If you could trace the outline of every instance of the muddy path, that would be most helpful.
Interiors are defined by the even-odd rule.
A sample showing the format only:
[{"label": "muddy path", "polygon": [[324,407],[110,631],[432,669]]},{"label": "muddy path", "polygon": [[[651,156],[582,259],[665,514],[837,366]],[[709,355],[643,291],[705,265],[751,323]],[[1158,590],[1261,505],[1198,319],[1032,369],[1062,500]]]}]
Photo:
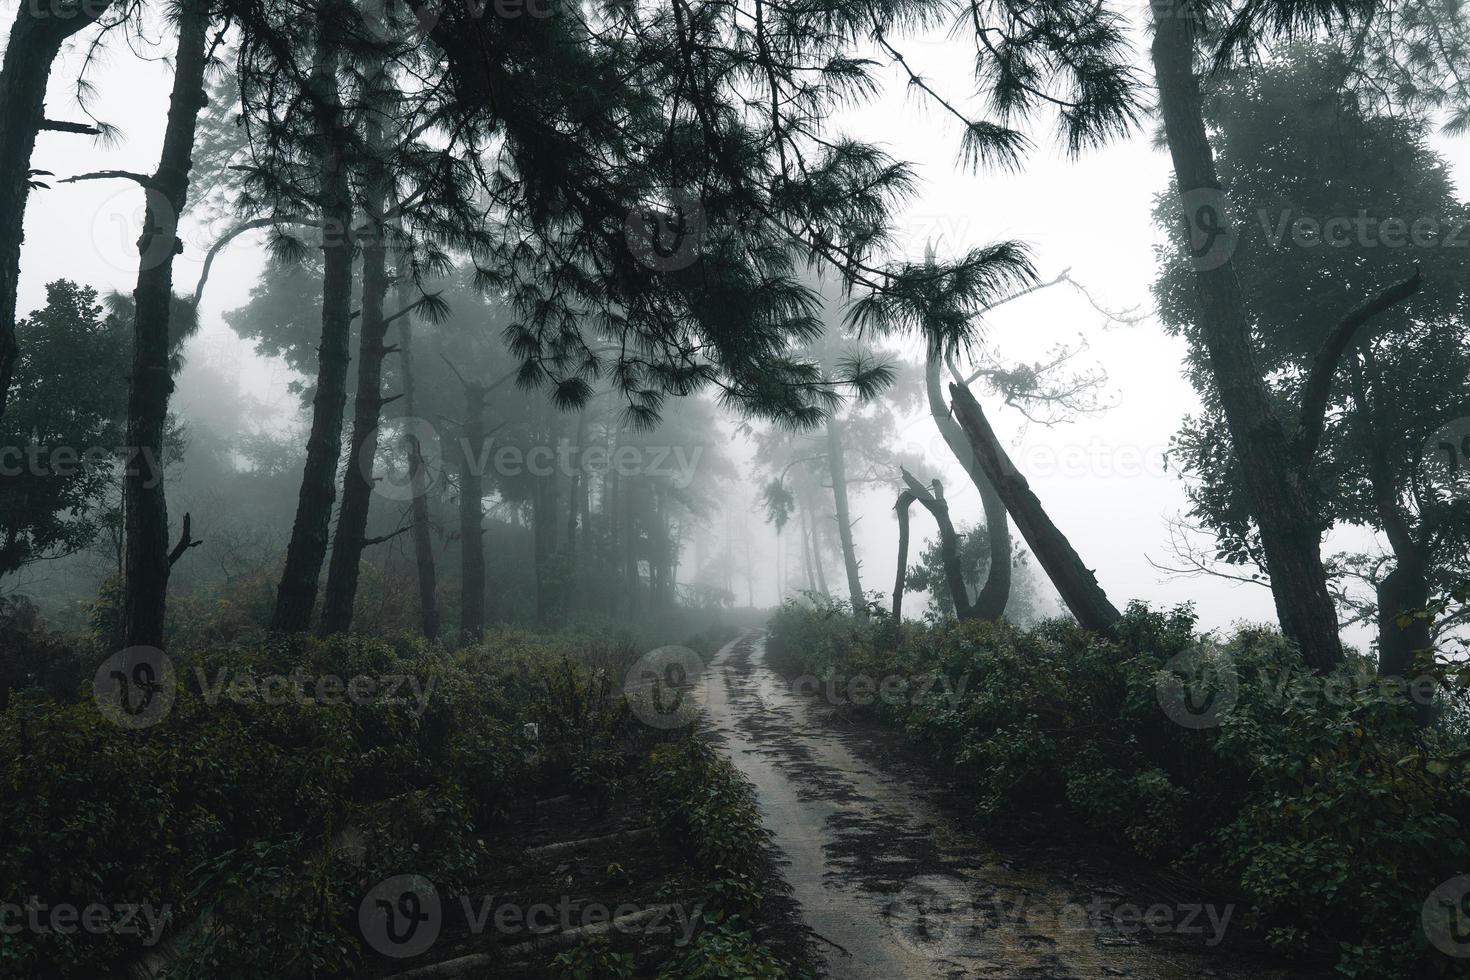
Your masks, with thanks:
[{"label": "muddy path", "polygon": [[842,725],[822,700],[796,692],[764,663],[764,637],[751,632],[722,648],[709,665],[702,688],[707,731],[757,788],[763,821],[772,833],[787,883],[829,975],[838,980],[905,980],[909,978],[1238,978],[1307,977],[1315,973],[1287,970],[1263,954],[1239,923],[1245,908],[1196,895],[1184,884],[1089,857],[1084,848],[1048,850],[1003,845],[994,850],[943,796],[941,774],[903,763],[876,733]]}]

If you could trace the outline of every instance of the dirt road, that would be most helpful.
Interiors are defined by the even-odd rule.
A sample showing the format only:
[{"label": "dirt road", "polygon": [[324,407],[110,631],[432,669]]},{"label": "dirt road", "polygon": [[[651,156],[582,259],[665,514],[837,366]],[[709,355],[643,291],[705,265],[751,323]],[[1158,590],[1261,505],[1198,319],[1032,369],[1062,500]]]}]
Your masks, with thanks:
[{"label": "dirt road", "polygon": [[709,732],[757,788],[762,816],[785,862],[784,873],[831,976],[843,980],[961,977],[1133,978],[1294,977],[1239,946],[1241,907],[1192,899],[1178,888],[1121,883],[1115,869],[1054,855],[1036,861],[1028,851],[991,851],[940,802],[933,773],[891,771],[890,765],[875,763],[870,734],[834,723],[825,700],[796,692],[764,663],[764,638],[750,633],[720,650],[705,673],[703,698]]}]

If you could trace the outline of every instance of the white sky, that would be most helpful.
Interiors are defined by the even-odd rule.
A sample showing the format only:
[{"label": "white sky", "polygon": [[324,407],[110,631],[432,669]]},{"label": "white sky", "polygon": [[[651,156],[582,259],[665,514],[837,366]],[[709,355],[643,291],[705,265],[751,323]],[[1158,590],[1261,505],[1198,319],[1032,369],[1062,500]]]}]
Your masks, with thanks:
[{"label": "white sky", "polygon": [[[1022,419],[1013,411],[987,404],[993,423],[1044,503],[1118,606],[1135,597],[1163,606],[1193,600],[1206,628],[1275,618],[1267,589],[1212,579],[1167,579],[1145,557],[1167,563],[1165,520],[1186,506],[1178,479],[1162,470],[1160,455],[1183,415],[1196,409],[1197,400],[1182,373],[1183,344],[1166,336],[1152,319],[1133,327],[1104,326],[1104,318],[1068,288],[1060,286],[996,311],[986,335],[1011,358],[1036,359],[1055,343],[1085,335],[1091,348],[1081,361],[1107,370],[1114,409],[1050,429],[1032,425],[1020,436]],[[965,173],[956,168],[959,130],[951,120],[908,93],[895,72],[883,97],[842,121],[849,130],[918,165],[923,186],[901,222],[917,255],[930,237],[940,239],[942,253],[1013,237],[1030,243],[1043,279],[1067,268],[1108,309],[1150,305],[1149,287],[1155,272],[1151,248],[1160,236],[1150,220],[1152,196],[1169,181],[1167,154],[1150,148],[1151,128],[1075,162],[1066,159],[1045,130],[1021,174]],[[58,186],[33,194],[27,214],[19,308],[22,315],[44,302],[44,282],[64,276],[106,289],[132,289],[143,194],[131,183],[107,181]],[[82,137],[41,133],[32,166],[66,176],[105,168],[151,172],[157,160],[171,78],[166,64],[141,60],[116,41],[105,63],[93,69],[96,116],[122,128],[124,141],[109,150]],[[283,409],[293,406],[284,369],[257,359],[224,325],[220,312],[242,305],[261,265],[261,254],[248,239],[239,241],[217,261],[203,311],[203,326],[187,355],[233,372],[243,392]],[[897,541],[890,494],[886,489],[859,497],[858,541],[867,589],[891,589]],[[946,94],[963,98],[972,87],[966,80],[967,48],[939,37],[900,46]],[[54,73],[47,113],[54,118],[81,119],[68,83],[81,59],[75,49]],[[176,288],[191,290],[213,228],[185,230],[186,252],[176,263]],[[951,462],[942,471],[957,522],[974,522],[980,512],[975,492]],[[950,460],[927,417],[918,417],[903,435],[937,462]],[[1453,161],[1462,190],[1470,177],[1470,143],[1438,140],[1439,150]],[[8,26],[16,0],[8,0],[0,14]],[[1045,473],[1038,465],[1046,459],[1061,461]],[[762,588],[774,600],[774,574]],[[1352,641],[1365,645],[1368,632],[1356,631]]]}]

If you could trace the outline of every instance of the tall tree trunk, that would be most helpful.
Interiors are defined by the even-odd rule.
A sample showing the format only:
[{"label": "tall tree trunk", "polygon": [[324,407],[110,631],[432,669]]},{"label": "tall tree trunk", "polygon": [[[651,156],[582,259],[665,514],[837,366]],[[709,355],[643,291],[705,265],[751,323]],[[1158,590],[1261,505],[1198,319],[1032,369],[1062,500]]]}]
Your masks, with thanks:
[{"label": "tall tree trunk", "polygon": [[799,512],[800,520],[800,530],[802,546],[804,575],[808,591],[812,592],[816,591],[815,573],[813,563],[810,533],[810,523],[806,508],[801,508]]},{"label": "tall tree trunk", "polygon": [[[410,467],[412,532],[419,590],[422,633],[430,641],[438,638],[441,626],[437,595],[437,579],[430,522],[429,495],[432,476],[428,471],[423,449],[416,434],[411,431],[405,433]],[[412,354],[412,317],[406,315],[399,318],[399,343],[403,377],[403,392],[406,417],[411,421],[417,419],[417,401]],[[400,286],[398,296],[401,307],[407,308],[407,291]]]},{"label": "tall tree trunk", "polygon": [[831,595],[825,573],[825,564],[821,546],[819,509],[812,506],[813,500],[804,494],[803,507],[811,513],[810,527],[811,543],[814,572],[818,590],[821,595],[830,599]]},{"label": "tall tree trunk", "polygon": [[1194,72],[1194,20],[1174,6],[1155,5],[1152,53],[1161,110],[1180,197],[1189,229],[1195,269],[1200,331],[1260,535],[1278,616],[1284,632],[1300,646],[1305,660],[1314,670],[1329,671],[1344,659],[1338,623],[1320,552],[1321,529],[1307,497],[1302,473],[1282,425],[1271,406],[1268,391],[1255,359],[1245,304],[1230,256],[1228,218],[1203,117],[1199,84]]},{"label": "tall tree trunk", "polygon": [[1073,615],[1084,628],[1110,634],[1121,616],[1098,583],[1092,570],[1086,567],[1067,538],[1053,523],[1023,475],[1017,470],[992,430],[979,404],[968,390],[956,384],[950,384],[950,394],[959,423],[977,459],[1004,502],[1026,541]]},{"label": "tall tree trunk", "polygon": [[133,459],[124,476],[125,527],[126,531],[124,637],[127,646],[163,647],[167,589],[172,563],[190,546],[187,517],[180,549],[171,554],[162,461],[169,400],[174,386],[170,361],[170,317],[173,301],[173,259],[182,248],[177,236],[177,225],[186,203],[198,115],[206,103],[204,81],[209,20],[205,0],[186,0],[180,11],[175,73],[159,165],[147,190],[144,227],[138,243],[140,260],[135,292],[134,350],[129,384],[127,436]]},{"label": "tall tree trunk", "polygon": [[382,404],[382,370],[386,349],[385,303],[388,285],[385,249],[379,239],[363,248],[362,297],[357,389],[355,397],[353,425],[343,480],[342,499],[334,535],[322,610],[321,632],[325,635],[346,632],[351,626],[362,557],[367,545],[367,532],[373,489],[372,472],[378,446],[378,426]]},{"label": "tall tree trunk", "polygon": [[381,61],[368,69],[369,103],[364,139],[368,152],[363,169],[367,188],[363,209],[369,222],[368,239],[362,245],[361,324],[359,334],[358,377],[348,455],[323,604],[321,631],[325,635],[347,632],[351,628],[363,554],[368,545],[367,534],[374,486],[372,476],[378,445],[378,432],[382,408],[387,402],[381,393],[388,324],[385,307],[389,287],[387,229],[381,218],[389,195],[388,149],[383,133],[382,118],[391,102],[386,96],[385,67]]},{"label": "tall tree trunk", "polygon": [[623,563],[626,609],[629,615],[637,614],[640,603],[639,595],[641,579],[639,550],[640,538],[638,516],[636,506],[637,494],[631,478],[623,476],[619,480],[623,511],[623,551],[620,559]]},{"label": "tall tree trunk", "polygon": [[988,538],[989,560],[985,581],[977,597],[973,611],[975,617],[986,620],[999,619],[1009,601],[1012,584],[1012,567],[1010,522],[1004,503],[980,464],[944,399],[940,379],[941,352],[937,344],[930,342],[925,373],[927,400],[932,419],[949,449],[965,470],[980,495]]},{"label": "tall tree trunk", "polygon": [[[558,466],[554,461],[545,474],[531,473],[536,609],[537,623],[546,624],[552,619],[554,596],[551,578],[557,553],[560,521],[559,515]],[[546,446],[550,447],[556,460],[561,461],[560,447],[561,419],[554,407],[548,402],[537,412],[545,423]]]},{"label": "tall tree trunk", "polygon": [[866,600],[861,586],[859,565],[854,545],[848,499],[841,423],[833,416],[828,420],[826,430],[829,470],[832,485],[835,513],[846,573],[850,599],[854,616],[860,620],[866,620]]},{"label": "tall tree trunk", "polygon": [[336,471],[340,456],[350,354],[353,247],[352,236],[353,207],[349,183],[348,142],[338,83],[340,18],[346,16],[341,0],[322,0],[317,9],[318,49],[308,85],[320,141],[318,197],[322,223],[324,272],[318,378],[302,482],[272,623],[276,632],[303,632],[309,628],[327,549],[333,507],[336,501]]},{"label": "tall tree trunk", "polygon": [[578,556],[579,521],[581,531],[585,537],[587,526],[585,519],[588,476],[583,471],[584,448],[589,422],[587,409],[584,405],[578,414],[575,443],[570,449],[569,458],[573,464],[568,495],[566,545],[566,552],[573,560]]},{"label": "tall tree trunk", "polygon": [[484,420],[485,389],[478,385],[466,385],[460,475],[461,599],[461,642],[475,644],[483,639],[485,615],[486,572],[483,538],[483,475],[480,470],[480,462],[487,454]]},{"label": "tall tree trunk", "polygon": [[[1423,614],[1430,602],[1426,549],[1416,536],[1400,502],[1399,483],[1378,426],[1362,364],[1354,357],[1350,362],[1350,380],[1357,434],[1363,443],[1375,508],[1395,558],[1395,566],[1376,586],[1379,651],[1378,675],[1388,677],[1411,678],[1414,670],[1416,654],[1433,649],[1433,638],[1429,620]],[[1432,719],[1432,704],[1413,702],[1417,721],[1426,727]],[[1364,352],[1366,367],[1376,371],[1372,355]],[[1407,616],[1407,623],[1400,625],[1400,618]]]},{"label": "tall tree trunk", "polygon": [[38,132],[45,127],[44,104],[49,73],[64,41],[94,23],[109,7],[99,0],[68,10],[69,16],[59,16],[59,12],[31,2],[19,3],[0,70],[0,217],[0,335],[0,417],[4,417],[18,353],[15,329],[20,261],[24,235],[24,218],[30,187],[31,160]]}]

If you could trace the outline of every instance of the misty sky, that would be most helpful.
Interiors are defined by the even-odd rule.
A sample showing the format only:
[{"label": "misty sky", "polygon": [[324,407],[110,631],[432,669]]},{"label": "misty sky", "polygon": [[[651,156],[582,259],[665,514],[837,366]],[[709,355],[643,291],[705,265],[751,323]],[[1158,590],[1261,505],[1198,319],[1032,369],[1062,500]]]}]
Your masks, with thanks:
[{"label": "misty sky", "polygon": [[[1161,455],[1181,417],[1198,406],[1182,370],[1183,343],[1165,336],[1153,318],[1133,327],[1111,326],[1077,294],[1062,285],[998,310],[986,327],[986,336],[1011,358],[1037,359],[1054,344],[1085,336],[1090,347],[1079,363],[1107,370],[1110,411],[1051,428],[1029,426],[1014,412],[987,402],[993,423],[1039,496],[1118,606],[1140,597],[1160,606],[1193,600],[1206,627],[1274,618],[1268,590],[1214,579],[1170,579],[1151,567],[1146,558],[1168,563],[1166,521],[1186,506],[1177,477],[1163,470]],[[842,126],[919,165],[922,187],[900,223],[914,257],[933,239],[944,254],[1010,237],[1030,242],[1043,279],[1067,269],[1107,308],[1148,307],[1158,232],[1150,221],[1152,198],[1168,181],[1168,154],[1151,147],[1152,123],[1125,142],[1067,161],[1044,127],[1022,173],[964,173],[956,168],[959,127],[894,80],[882,98],[843,120]],[[44,282],[69,277],[100,289],[131,290],[136,270],[135,242],[142,217],[142,192],[130,182],[100,180],[33,193],[26,218],[19,310],[22,316],[44,302]],[[42,132],[32,166],[64,176],[101,169],[151,171],[156,165],[171,77],[165,64],[142,62],[118,40],[90,76],[97,90],[93,112],[122,130],[122,143],[105,149],[82,137]],[[202,312],[203,327],[185,354],[238,380],[241,392],[292,416],[298,403],[285,389],[291,375],[281,365],[260,360],[224,325],[221,314],[243,303],[263,261],[254,239],[239,240],[216,265]],[[861,494],[854,503],[865,588],[887,591],[892,585],[897,536],[889,489]],[[923,414],[904,428],[903,441],[927,452],[946,485],[956,523],[974,523],[980,512],[977,496]],[[964,98],[974,87],[964,79],[969,47],[937,37],[900,46],[946,94]],[[82,119],[68,84],[82,58],[75,46],[55,72],[47,109],[52,118]],[[206,244],[219,229],[195,228],[184,230],[186,249],[175,267],[179,292],[192,290]],[[1470,177],[1470,142],[1439,139],[1435,143],[1454,165],[1462,197]],[[916,534],[933,534],[926,517],[915,512]],[[1346,546],[1355,536],[1335,535],[1325,551]],[[775,599],[773,573],[756,598]],[[764,529],[766,560],[775,558],[769,529]],[[1350,639],[1365,645],[1369,632],[1360,629]],[[1136,62],[1147,77],[1141,48]],[[174,405],[186,417],[190,405]]]}]

